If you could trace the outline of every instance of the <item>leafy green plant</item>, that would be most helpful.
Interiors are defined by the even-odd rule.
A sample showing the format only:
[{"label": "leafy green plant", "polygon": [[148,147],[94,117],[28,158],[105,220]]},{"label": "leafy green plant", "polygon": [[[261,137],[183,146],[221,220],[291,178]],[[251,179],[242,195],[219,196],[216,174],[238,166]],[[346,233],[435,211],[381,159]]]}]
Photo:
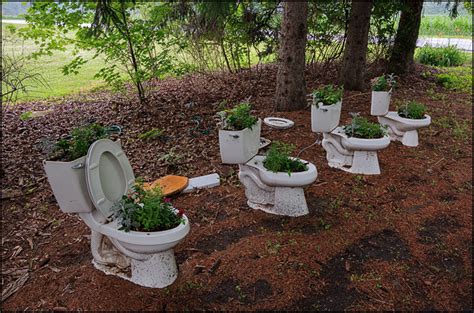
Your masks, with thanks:
[{"label": "leafy green plant", "polygon": [[308,169],[307,165],[302,162],[301,160],[297,159],[290,158],[290,154],[294,151],[294,145],[287,144],[278,141],[274,141],[271,146],[263,162],[264,167],[269,170],[273,172],[287,172],[290,177],[292,172],[302,172]]},{"label": "leafy green plant", "polygon": [[99,124],[94,123],[88,125],[76,128],[72,130],[71,135],[67,138],[60,139],[56,144],[55,152],[60,155],[62,160],[67,161],[71,161],[83,156],[87,154],[90,145],[97,140],[109,137],[109,135],[106,128]]},{"label": "leafy green plant", "polygon": [[463,91],[469,93],[472,91],[472,71],[471,67],[464,66],[466,67],[454,67],[447,69],[445,69],[445,73],[436,74],[437,81],[444,87],[448,89]]},{"label": "leafy green plant", "polygon": [[27,111],[23,112],[20,116],[20,120],[25,121],[29,120],[29,119],[33,118],[33,112],[29,111]]},{"label": "leafy green plant", "polygon": [[332,85],[326,85],[312,92],[313,98],[313,105],[316,105],[318,108],[320,103],[325,106],[336,104],[337,102],[341,101],[343,93],[343,87],[337,88]]},{"label": "leafy green plant", "polygon": [[421,119],[425,118],[426,107],[422,104],[415,101],[411,101],[397,108],[398,114],[400,116],[404,118],[413,119]]},{"label": "leafy green plant", "polygon": [[429,46],[425,46],[416,50],[415,56],[415,60],[420,63],[427,65],[436,66],[448,67],[453,66],[458,66],[463,64],[465,60],[465,55],[458,49],[455,46],[441,47],[438,48]]},{"label": "leafy green plant", "polygon": [[155,128],[150,129],[150,130],[138,135],[138,138],[142,140],[148,140],[160,137],[163,135],[163,130]]},{"label": "leafy green plant", "polygon": [[227,130],[231,130],[238,131],[242,130],[246,128],[251,128],[258,122],[258,118],[251,114],[251,106],[248,102],[243,102],[231,109],[219,112],[218,115],[220,119],[219,123],[222,129]]},{"label": "leafy green plant", "polygon": [[152,189],[144,190],[143,183],[139,178],[136,183],[127,194],[122,196],[120,200],[116,202],[112,208],[113,213],[112,217],[118,220],[120,226],[119,230],[130,231],[130,230],[139,231],[161,231],[171,229],[176,227],[180,224],[185,222],[184,217],[184,210],[180,209],[178,210],[174,208],[169,199],[163,197],[162,190],[158,187]]},{"label": "leafy green plant", "polygon": [[387,74],[377,77],[376,77],[371,80],[372,90],[375,91],[390,91],[390,90],[395,88],[396,86],[396,77],[393,73],[391,74]]},{"label": "leafy green plant", "polygon": [[357,114],[353,114],[352,120],[351,124],[343,126],[343,130],[348,137],[362,138],[367,139],[372,139],[381,138],[386,135],[386,131],[385,127],[377,123],[373,123],[367,120],[366,118],[358,116]]}]

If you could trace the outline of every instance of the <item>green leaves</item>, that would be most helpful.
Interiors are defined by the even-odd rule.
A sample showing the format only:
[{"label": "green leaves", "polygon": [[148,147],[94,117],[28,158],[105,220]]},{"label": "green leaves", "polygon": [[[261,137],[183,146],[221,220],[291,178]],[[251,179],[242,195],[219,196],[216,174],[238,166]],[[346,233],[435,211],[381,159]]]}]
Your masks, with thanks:
[{"label": "green leaves", "polygon": [[290,177],[292,172],[300,172],[305,171],[308,169],[306,165],[298,159],[294,159],[290,158],[290,154],[294,151],[295,146],[290,144],[286,144],[282,142],[278,141],[274,141],[271,146],[263,162],[264,167],[269,170],[275,172],[287,172]]},{"label": "green leaves", "polygon": [[64,157],[64,161],[71,161],[83,156],[87,154],[90,145],[97,140],[108,137],[107,129],[101,125],[93,123],[85,126],[79,127],[72,130],[70,138],[64,139],[59,140],[56,144],[56,151],[61,152]]},{"label": "green leaves", "polygon": [[386,135],[386,131],[385,127],[377,123],[373,123],[367,120],[366,118],[353,114],[352,122],[349,125],[343,126],[343,130],[348,137],[353,137],[357,138],[370,139],[382,138]]},{"label": "green leaves", "polygon": [[343,93],[343,89],[342,87],[338,88],[332,85],[326,85],[314,91],[313,92],[313,104],[319,107],[319,103],[321,103],[326,106],[335,104],[340,101],[341,101]]},{"label": "green leaves", "polygon": [[372,90],[375,91],[389,91],[397,86],[396,85],[395,75],[392,73],[393,74],[383,75],[379,77],[376,77],[371,80]]},{"label": "green leaves", "polygon": [[438,66],[447,67],[454,66],[458,66],[463,64],[466,58],[464,54],[458,49],[454,46],[442,47],[437,48],[428,46],[423,47],[418,49],[415,54],[415,59],[419,62],[426,65]]},{"label": "green leaves", "polygon": [[244,102],[234,107],[233,109],[225,111],[226,116],[225,118],[224,129],[227,130],[238,130],[236,131],[242,130],[246,128],[252,128],[257,122],[259,119],[251,114],[251,105]]},{"label": "green leaves", "polygon": [[422,104],[415,101],[411,101],[402,106],[398,108],[397,107],[398,114],[399,116],[410,119],[421,119],[425,118],[426,107]]}]

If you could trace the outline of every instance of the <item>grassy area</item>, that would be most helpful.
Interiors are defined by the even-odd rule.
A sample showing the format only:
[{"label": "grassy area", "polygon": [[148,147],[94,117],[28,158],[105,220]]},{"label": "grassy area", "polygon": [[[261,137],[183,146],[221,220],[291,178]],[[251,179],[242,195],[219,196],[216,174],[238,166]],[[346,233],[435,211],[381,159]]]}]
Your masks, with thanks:
[{"label": "grassy area", "polygon": [[420,30],[420,37],[447,37],[472,38],[472,16],[468,15],[458,16],[457,18],[453,19],[448,16],[424,16],[421,21]]},{"label": "grassy area", "polygon": [[[99,87],[105,86],[105,82],[93,78],[95,74],[104,64],[104,60],[98,59],[92,60],[83,66],[77,75],[63,75],[61,67],[73,60],[72,49],[62,52],[55,52],[53,56],[43,56],[26,64],[25,70],[31,73],[40,73],[49,86],[34,85],[30,88],[30,92],[26,94],[24,93],[19,94],[18,101],[23,101],[53,97],[57,97],[84,92]],[[18,56],[30,54],[36,50],[36,46],[33,42],[20,40],[3,25],[2,29],[3,45],[3,53],[6,55],[14,55]],[[87,58],[92,56],[92,52],[84,52],[83,56]],[[16,28],[21,27],[29,27],[24,25],[15,25]]]},{"label": "grassy area", "polygon": [[464,63],[462,66],[450,67],[436,67],[443,72],[435,75],[439,83],[448,89],[455,90],[468,93],[472,93],[472,79],[472,53],[466,51],[465,56]]}]

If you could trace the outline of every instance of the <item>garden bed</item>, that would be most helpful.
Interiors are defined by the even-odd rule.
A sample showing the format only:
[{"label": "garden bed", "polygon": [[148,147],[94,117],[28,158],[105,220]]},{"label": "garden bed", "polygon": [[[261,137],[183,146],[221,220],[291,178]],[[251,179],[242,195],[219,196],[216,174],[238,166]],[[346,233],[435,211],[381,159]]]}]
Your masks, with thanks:
[{"label": "garden bed", "polygon": [[[310,214],[297,218],[281,217],[250,209],[237,176],[238,167],[220,164],[217,129],[213,116],[226,103],[229,107],[250,96],[258,117],[279,116],[295,120],[295,126],[287,130],[276,130],[262,125],[262,137],[294,143],[298,151],[314,142],[317,135],[311,132],[310,106],[301,112],[277,113],[272,109],[276,68],[268,65],[260,75],[240,74],[195,75],[158,82],[149,107],[141,110],[136,102],[103,92],[62,100],[53,107],[46,101],[26,103],[2,109],[3,158],[2,223],[2,279],[4,288],[22,277],[27,280],[21,288],[2,303],[3,310],[43,309],[96,310],[191,310],[206,309],[235,310],[239,309],[306,310],[470,310],[472,306],[472,135],[471,94],[449,91],[416,74],[402,77],[392,97],[393,102],[414,100],[426,104],[433,120],[431,127],[420,130],[420,145],[413,150],[395,142],[378,154],[383,173],[377,176],[353,175],[332,169],[327,164],[323,147],[316,145],[304,151],[300,157],[316,165],[319,173],[317,181],[306,189],[306,196]],[[96,270],[91,263],[88,228],[79,218],[61,213],[45,178],[39,146],[45,136],[56,139],[87,118],[106,124],[118,124],[123,128],[122,144],[136,174],[150,180],[169,174],[196,176],[217,172],[222,177],[221,186],[193,193],[175,196],[173,202],[177,208],[184,208],[191,223],[191,232],[175,251],[180,274],[174,284],[164,289],[148,289]],[[348,122],[352,111],[368,116],[370,109],[370,93],[345,93],[340,124]],[[333,82],[336,71],[307,72],[308,90]],[[39,111],[53,109],[48,115],[22,121],[19,116],[26,111]],[[138,137],[154,127],[163,131],[158,138],[143,140]],[[416,72],[422,74],[431,70],[421,66]]]}]

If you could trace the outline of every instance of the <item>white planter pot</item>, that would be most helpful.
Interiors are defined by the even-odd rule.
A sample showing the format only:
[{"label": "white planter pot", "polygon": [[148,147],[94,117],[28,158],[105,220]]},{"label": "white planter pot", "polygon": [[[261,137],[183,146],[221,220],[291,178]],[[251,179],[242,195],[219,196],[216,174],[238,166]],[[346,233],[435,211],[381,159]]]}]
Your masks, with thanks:
[{"label": "white planter pot", "polygon": [[258,153],[260,145],[261,123],[261,119],[259,119],[257,123],[251,128],[247,128],[240,131],[219,130],[219,142],[221,159],[223,164],[241,164],[245,163]]},{"label": "white planter pot", "polygon": [[387,114],[388,113],[391,97],[392,90],[388,91],[372,91],[371,104],[371,115],[376,116],[383,116]]},{"label": "white planter pot", "polygon": [[[86,183],[84,167],[86,155],[70,162],[52,161],[43,160],[43,164],[47,177],[49,183],[53,191],[53,193],[61,209],[65,213],[84,213],[93,211],[95,208],[90,198]],[[120,140],[115,142],[120,146],[121,146]]]},{"label": "white planter pot", "polygon": [[312,131],[320,133],[330,132],[338,126],[340,119],[342,104],[342,100],[332,105],[327,105],[325,106],[320,103],[318,108],[315,104],[311,105],[311,123]]}]

